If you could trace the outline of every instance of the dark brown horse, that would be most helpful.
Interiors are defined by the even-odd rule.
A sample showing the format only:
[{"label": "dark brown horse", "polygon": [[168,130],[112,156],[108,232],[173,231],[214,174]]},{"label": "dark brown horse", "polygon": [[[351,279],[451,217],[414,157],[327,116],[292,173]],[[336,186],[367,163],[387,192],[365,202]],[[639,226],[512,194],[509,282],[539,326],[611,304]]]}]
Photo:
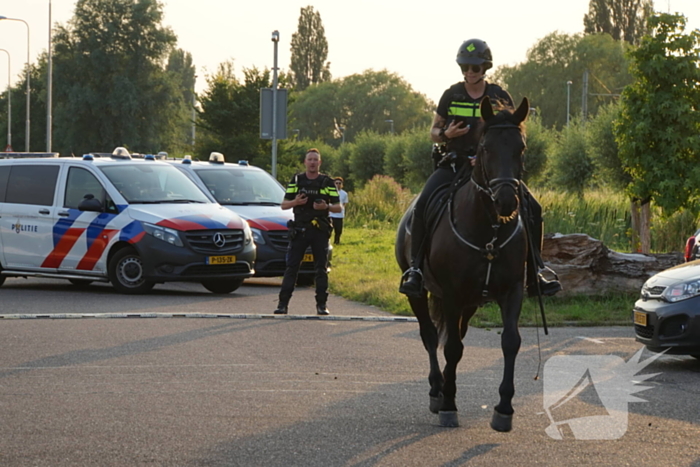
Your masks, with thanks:
[{"label": "dark brown horse", "polygon": [[[495,407],[491,427],[498,431],[510,431],[512,427],[515,359],[521,344],[518,323],[524,291],[525,264],[528,251],[526,232],[520,215],[521,183],[525,137],[522,125],[529,112],[528,100],[524,99],[516,111],[502,110],[496,115],[488,97],[481,101],[482,133],[471,179],[453,192],[432,233],[423,268],[425,293],[419,298],[409,298],[410,305],[419,322],[421,338],[429,355],[430,411],[438,413],[441,426],[458,426],[456,396],[456,370],[463,353],[463,339],[467,332],[469,322],[479,306],[494,300],[500,307],[503,324],[501,343],[505,362],[503,378],[499,389],[500,401]],[[397,233],[396,258],[402,271],[409,268],[411,208],[402,219]],[[440,371],[437,352],[439,343],[444,346],[445,368]]]}]

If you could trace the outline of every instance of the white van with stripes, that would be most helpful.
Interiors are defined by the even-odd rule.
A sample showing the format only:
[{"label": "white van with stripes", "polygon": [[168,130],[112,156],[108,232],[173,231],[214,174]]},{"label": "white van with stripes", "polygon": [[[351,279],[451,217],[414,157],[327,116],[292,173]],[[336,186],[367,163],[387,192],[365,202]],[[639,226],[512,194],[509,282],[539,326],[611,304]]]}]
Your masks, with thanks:
[{"label": "white van with stripes", "polygon": [[155,284],[176,281],[199,282],[212,293],[230,293],[240,287],[244,279],[254,275],[256,249],[248,223],[233,212],[220,206],[209,194],[204,192],[184,174],[171,165],[152,156],[133,159],[126,149],[117,147],[110,157],[89,154],[79,158],[46,154],[52,157],[21,157],[21,152],[0,158],[0,286],[9,277],[29,277],[33,276],[68,279],[72,284],[84,286],[96,281],[109,282],[120,293],[133,294],[148,292]]}]

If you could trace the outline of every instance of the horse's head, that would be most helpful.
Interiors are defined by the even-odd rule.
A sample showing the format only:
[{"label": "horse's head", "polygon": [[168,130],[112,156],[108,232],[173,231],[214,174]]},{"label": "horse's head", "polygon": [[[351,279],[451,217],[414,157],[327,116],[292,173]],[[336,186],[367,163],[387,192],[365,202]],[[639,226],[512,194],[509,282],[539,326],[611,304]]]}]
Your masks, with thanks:
[{"label": "horse's head", "polygon": [[527,98],[523,99],[517,110],[504,109],[495,114],[489,96],[482,98],[480,106],[481,114],[484,124],[477,154],[477,164],[474,171],[473,178],[478,187],[489,194],[494,203],[499,222],[505,223],[513,219],[517,216],[520,201],[518,195],[523,166],[522,156],[525,149],[525,137],[522,124],[526,119],[529,112],[529,102]]}]

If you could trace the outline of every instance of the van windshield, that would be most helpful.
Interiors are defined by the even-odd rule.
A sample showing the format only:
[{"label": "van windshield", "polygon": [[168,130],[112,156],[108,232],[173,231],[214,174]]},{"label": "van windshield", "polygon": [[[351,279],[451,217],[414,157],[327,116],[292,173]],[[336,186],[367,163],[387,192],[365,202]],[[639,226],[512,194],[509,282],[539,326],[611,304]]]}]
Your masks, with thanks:
[{"label": "van windshield", "polygon": [[206,203],[211,203],[204,193],[184,174],[174,167],[168,164],[139,162],[132,164],[126,163],[117,165],[103,166],[99,167],[126,200],[130,204]]},{"label": "van windshield", "polygon": [[273,177],[263,170],[244,170],[226,167],[214,169],[194,169],[197,174],[218,202],[223,205],[280,205],[284,197],[285,190]]}]

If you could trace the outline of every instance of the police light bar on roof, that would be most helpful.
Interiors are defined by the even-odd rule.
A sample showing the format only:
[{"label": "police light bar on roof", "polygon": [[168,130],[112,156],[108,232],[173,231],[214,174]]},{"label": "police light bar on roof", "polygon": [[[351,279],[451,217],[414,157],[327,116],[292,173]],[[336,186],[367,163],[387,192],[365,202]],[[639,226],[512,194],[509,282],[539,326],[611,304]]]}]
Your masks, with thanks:
[{"label": "police light bar on roof", "polygon": [[182,164],[191,164],[192,162],[192,156],[190,155],[185,155],[182,161]]},{"label": "police light bar on roof", "polygon": [[131,159],[131,156],[129,152],[126,148],[122,147],[116,147],[112,153],[111,157],[114,159]]},{"label": "police light bar on roof", "polygon": [[218,152],[212,152],[210,155],[209,162],[216,163],[224,163],[225,159],[223,154]]}]

